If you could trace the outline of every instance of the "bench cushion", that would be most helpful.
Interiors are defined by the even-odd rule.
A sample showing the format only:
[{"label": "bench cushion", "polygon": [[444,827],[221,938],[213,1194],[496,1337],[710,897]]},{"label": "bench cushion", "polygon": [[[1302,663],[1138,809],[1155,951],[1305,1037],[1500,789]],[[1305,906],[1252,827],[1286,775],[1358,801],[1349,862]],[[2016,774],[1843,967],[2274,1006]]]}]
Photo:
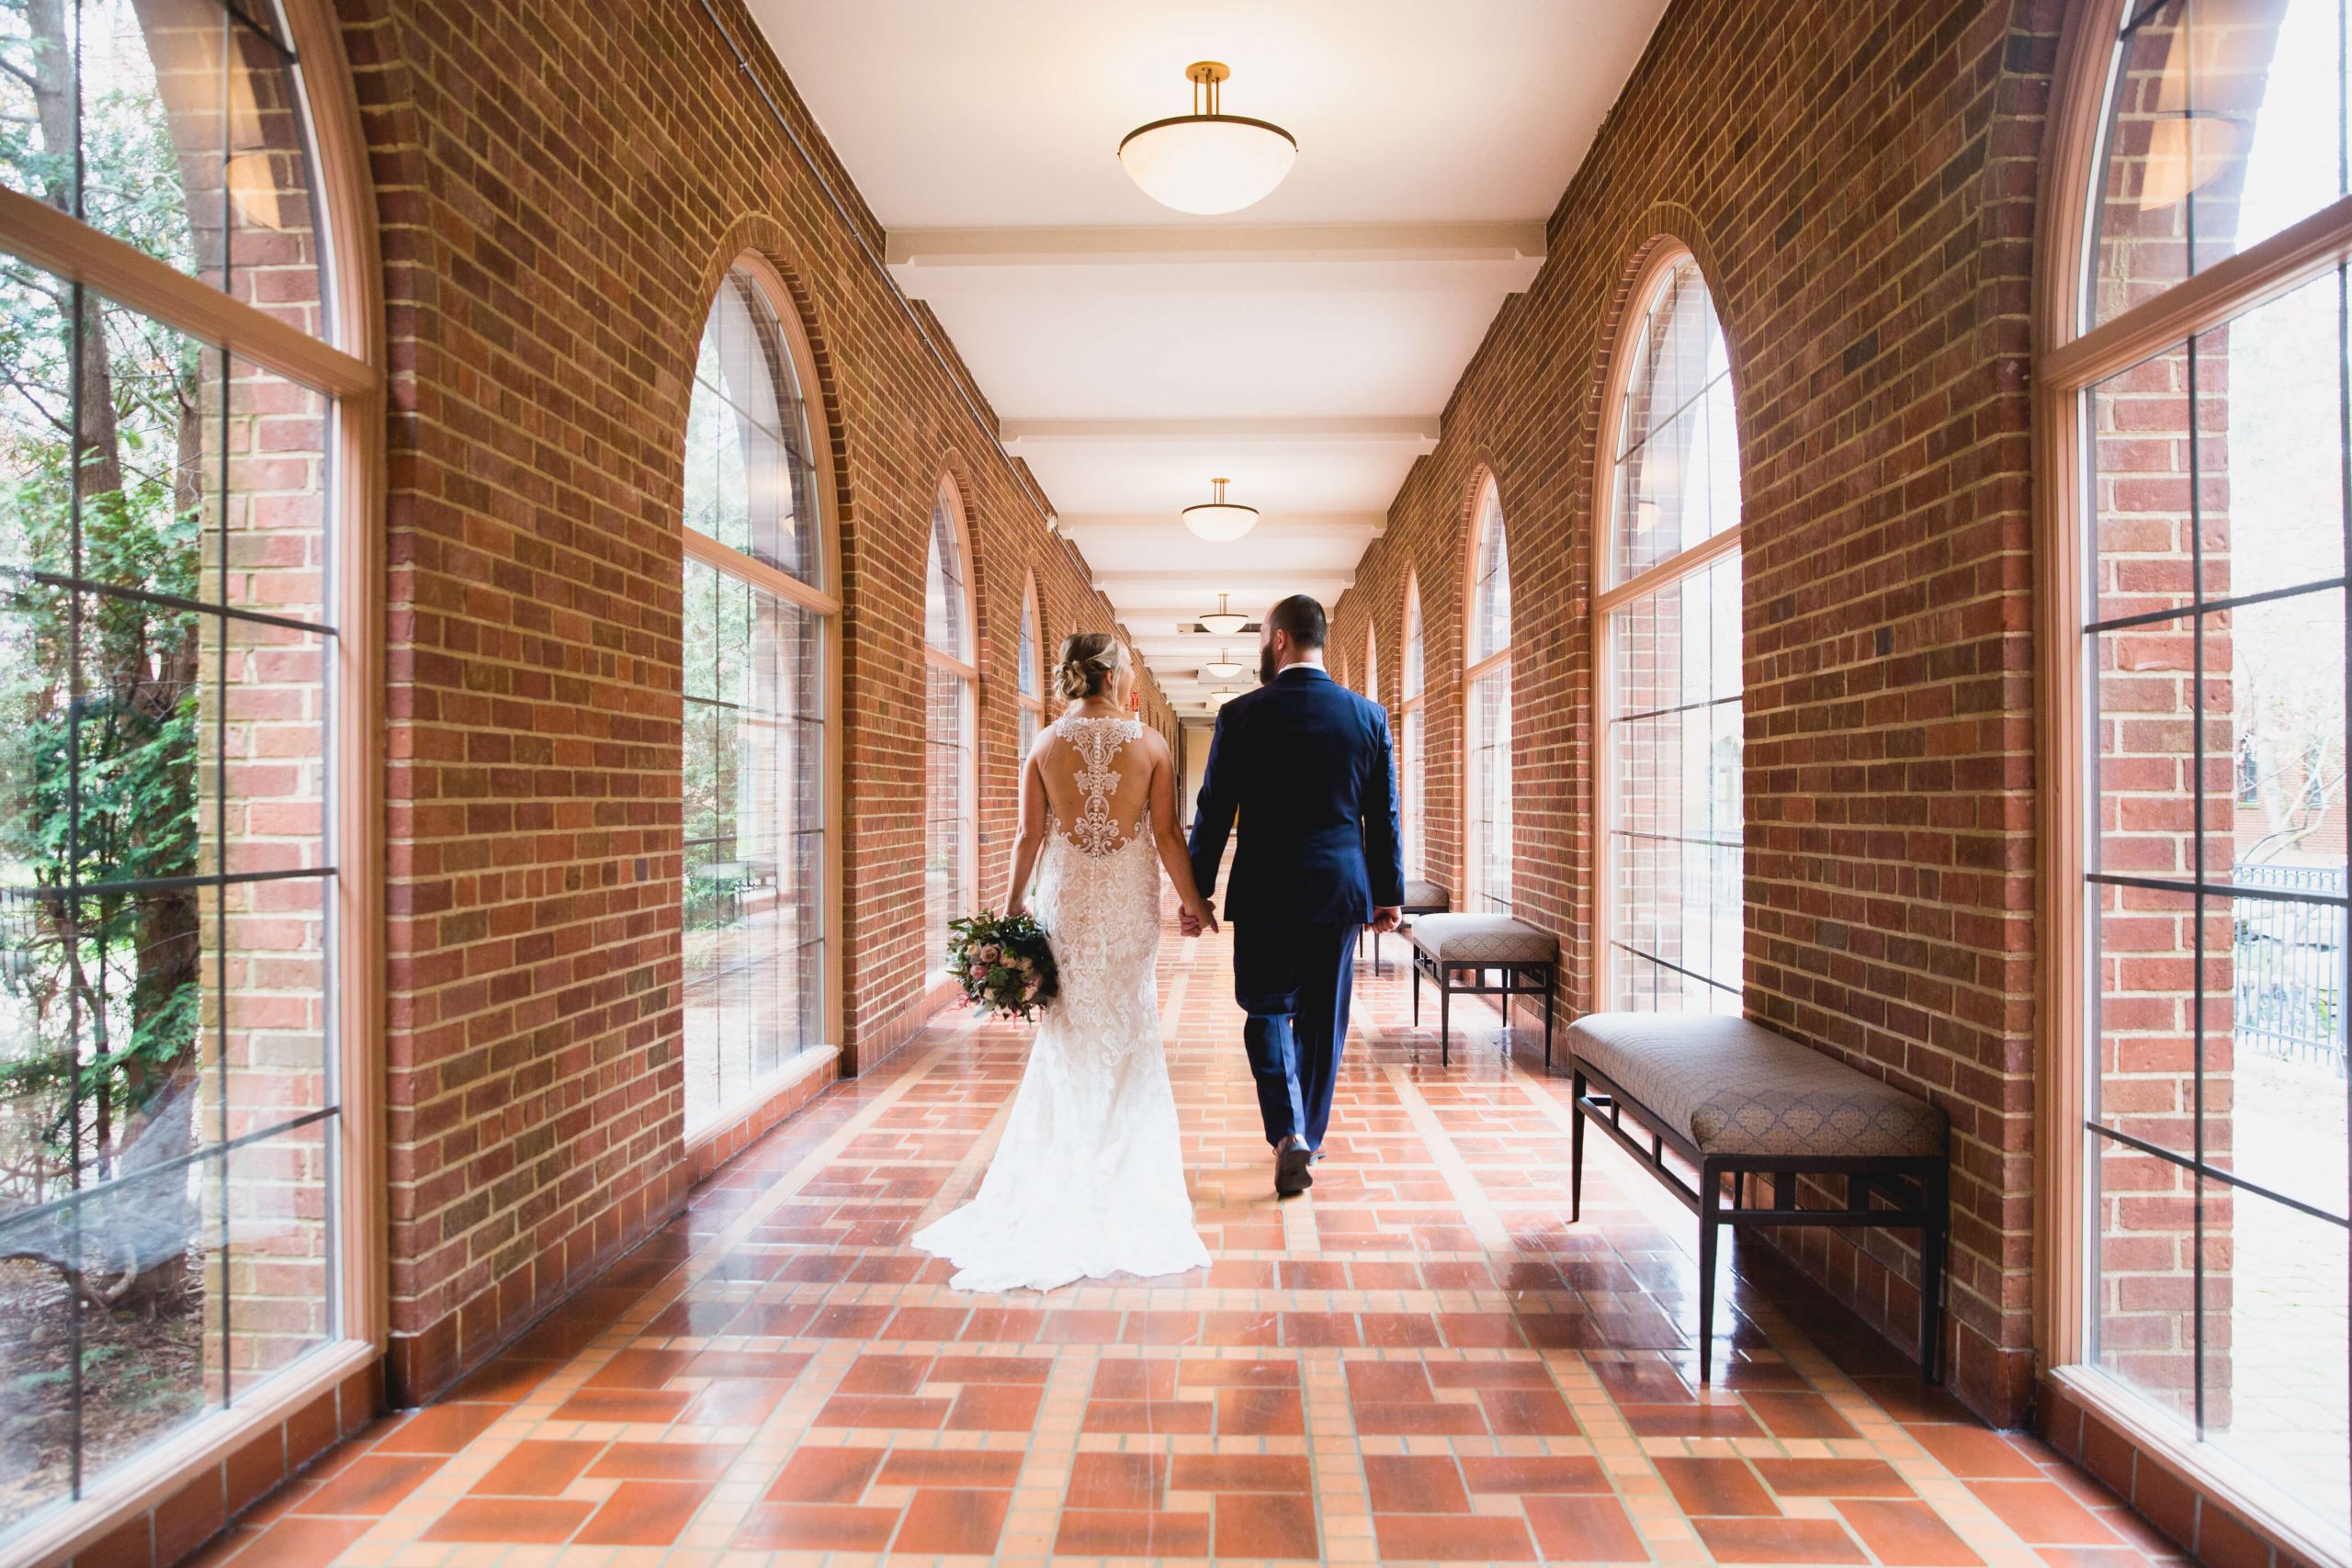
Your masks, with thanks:
[{"label": "bench cushion", "polygon": [[1623,1012],[1590,1014],[1568,1027],[1569,1050],[1706,1155],[1901,1156],[1940,1156],[1946,1148],[1947,1118],[1939,1109],[1868,1074],[1743,1019],[1694,1014]]},{"label": "bench cushion", "polygon": [[1423,913],[1442,912],[1450,908],[1450,895],[1444,887],[1432,882],[1422,880],[1408,880],[1405,884],[1402,908],[1408,913]]},{"label": "bench cushion", "polygon": [[1411,939],[1416,949],[1440,964],[1550,963],[1556,959],[1557,942],[1552,935],[1502,915],[1429,914],[1418,918],[1411,928]]}]

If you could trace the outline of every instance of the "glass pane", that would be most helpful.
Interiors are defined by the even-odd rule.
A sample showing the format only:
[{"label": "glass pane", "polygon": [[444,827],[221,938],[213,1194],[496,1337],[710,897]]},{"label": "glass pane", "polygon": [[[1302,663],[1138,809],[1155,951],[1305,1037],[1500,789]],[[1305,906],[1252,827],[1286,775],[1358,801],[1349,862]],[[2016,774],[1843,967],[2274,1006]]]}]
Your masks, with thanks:
[{"label": "glass pane", "polygon": [[2195,453],[2191,419],[2191,351],[2184,346],[2154,356],[2093,386],[2087,401],[2089,468],[2092,473],[2095,532],[2089,546],[2088,619],[2099,623],[2179,608],[2195,598]]},{"label": "glass pane", "polygon": [[1408,698],[1420,694],[1424,689],[1424,654],[1422,623],[1418,601],[1408,599],[1405,625],[1405,650],[1401,679],[1402,695]]},{"label": "glass pane", "polygon": [[1740,501],[1736,424],[1726,347],[1705,281],[1694,263],[1687,261],[1676,268],[1651,304],[1638,333],[1623,397],[1618,453],[1611,581],[1623,581],[1738,524]]},{"label": "glass pane", "polygon": [[21,130],[0,144],[0,182],[65,210],[165,263],[259,305],[312,333],[323,333],[320,259],[304,121],[289,62],[279,44],[209,0],[0,0],[0,114]]},{"label": "glass pane", "polygon": [[808,1022],[822,1003],[797,954],[804,943],[821,937],[823,799],[820,617],[692,560],[686,569],[687,649],[684,773],[685,858],[684,924],[686,1119],[690,1134],[724,1120],[797,1050],[819,1038]]},{"label": "glass pane", "polygon": [[[0,1221],[0,1297],[8,1303],[8,1333],[0,1334],[0,1533],[51,1506],[66,1502],[72,1495],[74,1422],[76,1318],[85,1318],[100,1329],[101,1343],[89,1349],[113,1348],[109,1325],[77,1311],[69,1279],[69,1262],[77,1256],[71,1205],[51,1213]],[[13,1137],[17,1118],[2,1110]],[[13,1148],[0,1155],[15,1169]]]},{"label": "glass pane", "polygon": [[969,660],[970,655],[966,644],[967,609],[964,565],[951,500],[944,490],[934,505],[927,566],[926,609],[926,644],[958,660]]},{"label": "glass pane", "polygon": [[1033,602],[1024,598],[1021,626],[1017,667],[1018,690],[1023,696],[1035,698],[1041,695],[1036,627]]},{"label": "glass pane", "polygon": [[948,922],[975,912],[967,881],[966,844],[970,829],[968,806],[970,755],[967,682],[946,671],[927,669],[927,744],[925,896],[926,925],[924,963],[927,973],[944,968]]},{"label": "glass pane", "polygon": [[2091,1327],[2093,1361],[2146,1397],[2186,1418],[2194,1419],[2197,1384],[2197,1180],[2189,1169],[2088,1132],[2086,1136],[2094,1207],[2095,1292]]},{"label": "glass pane", "polygon": [[816,523],[821,514],[813,440],[787,333],[766,293],[751,274],[738,269],[728,276],[707,320],[698,358],[695,392],[689,418],[686,525],[804,581],[822,586]]},{"label": "glass pane", "polygon": [[1472,852],[1474,912],[1508,914],[1510,909],[1513,874],[1510,672],[1508,661],[1475,682],[1470,696],[1471,750],[1468,773],[1471,788],[1469,837]]},{"label": "glass pane", "polygon": [[2346,567],[2343,419],[2346,334],[2341,278],[2330,272],[2197,338],[2195,365],[2199,408],[2197,457],[2203,531],[2202,593],[2208,599],[2276,592],[2340,577]]},{"label": "glass pane", "polygon": [[2187,1157],[2195,1153],[2199,941],[2209,993],[2227,979],[2232,932],[2226,900],[2135,886],[2094,886],[2090,941],[2094,972],[2098,976],[2090,1117],[2101,1125]]},{"label": "glass pane", "polygon": [[[2189,880],[2198,864],[2195,711],[2197,640],[2194,617],[2138,625],[2093,636],[2095,743],[2091,781],[2098,814],[2092,869],[2112,874]],[[2207,726],[2208,758],[2225,765],[2232,754],[2228,725],[2218,717]]]},{"label": "glass pane", "polygon": [[[2339,1218],[2346,1217],[2346,919],[2344,905],[2264,898],[2233,899],[2233,942],[2228,967],[2229,988],[2216,989],[2205,1000],[2204,1160],[2212,1167]],[[2329,891],[2342,897],[2343,873],[2328,874]]]},{"label": "glass pane", "polygon": [[1426,787],[1425,746],[1425,725],[1421,708],[1418,705],[1406,709],[1401,716],[1399,736],[1400,765],[1400,834],[1405,874],[1416,877],[1421,876],[1424,858],[1423,841],[1424,797]]},{"label": "glass pane", "polygon": [[2204,806],[2210,874],[2218,876],[2226,863],[2235,883],[2278,889],[2343,892],[2346,863],[2346,814],[2345,610],[2343,591],[2332,589],[2267,601],[2204,617],[2208,765]]},{"label": "glass pane", "polygon": [[335,1337],[334,1162],[339,1122],[332,1116],[232,1150],[226,1156],[224,1178],[208,1198],[221,1217],[213,1228],[227,1240],[216,1257],[212,1290],[224,1303],[218,1314],[223,1333],[207,1346],[208,1357],[224,1363],[228,1395],[232,1401],[245,1396],[259,1381]]},{"label": "glass pane", "polygon": [[1469,646],[1471,662],[1477,662],[1510,646],[1510,603],[1507,535],[1498,494],[1489,488],[1479,525],[1477,554],[1478,575],[1475,590]]},{"label": "glass pane", "polygon": [[2345,194],[2346,74],[2342,7],[2334,0],[2173,0],[2135,10],[2119,45],[2097,211],[2097,248],[2090,283],[2089,315],[2100,322],[2313,213]]},{"label": "glass pane", "polygon": [[203,1064],[197,1083],[199,1135],[209,1141],[239,1139],[266,1131],[331,1104],[326,978],[329,885],[325,878],[300,877],[232,884],[207,891],[203,905],[203,1029],[192,1046]]},{"label": "glass pane", "polygon": [[202,597],[208,602],[318,626],[334,624],[328,610],[326,511],[329,500],[328,399],[242,360],[231,359],[225,387],[209,389],[209,411],[201,443],[203,472],[212,486],[225,468],[226,491],[207,505]]},{"label": "glass pane", "polygon": [[2204,1188],[2205,1282],[2204,1415],[2208,1439],[2344,1530],[2352,1483],[2352,1428],[2347,1428],[2347,1230],[2209,1179]]},{"label": "glass pane", "polygon": [[1740,565],[1736,553],[1615,611],[1609,619],[1614,822],[1611,840],[1616,925],[1610,934],[1621,969],[1621,1005],[1716,1008],[1718,987],[1736,995],[1741,975],[1742,714],[1738,663],[1741,632]]},{"label": "glass pane", "polygon": [[102,1310],[85,1306],[83,1315],[82,1473],[85,1488],[116,1464],[136,1458],[157,1439],[223,1403],[220,1327],[226,1297],[220,1280],[217,1194],[223,1167],[218,1155],[139,1175],[146,1162],[127,1159],[116,1183],[81,1200],[79,1236],[83,1291],[106,1303]]}]

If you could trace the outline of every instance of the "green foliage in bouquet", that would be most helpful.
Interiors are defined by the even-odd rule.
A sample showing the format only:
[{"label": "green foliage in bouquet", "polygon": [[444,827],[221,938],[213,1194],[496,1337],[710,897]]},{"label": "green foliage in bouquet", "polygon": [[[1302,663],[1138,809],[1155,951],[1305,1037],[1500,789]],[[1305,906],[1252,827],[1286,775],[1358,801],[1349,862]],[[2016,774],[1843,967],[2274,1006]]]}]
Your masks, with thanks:
[{"label": "green foliage in bouquet", "polygon": [[1057,970],[1045,929],[1030,915],[999,918],[991,909],[951,923],[946,966],[981,1015],[1032,1021],[1058,992]]}]

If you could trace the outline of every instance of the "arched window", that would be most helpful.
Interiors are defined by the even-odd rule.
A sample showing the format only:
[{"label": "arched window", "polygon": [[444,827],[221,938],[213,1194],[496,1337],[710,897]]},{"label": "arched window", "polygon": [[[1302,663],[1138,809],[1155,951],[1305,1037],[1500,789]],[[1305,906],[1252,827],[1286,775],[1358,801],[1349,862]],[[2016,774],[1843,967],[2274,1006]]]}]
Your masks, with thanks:
[{"label": "arched window", "polygon": [[2324,1558],[2352,1545],[2352,1427],[2347,1427],[2346,909],[2346,411],[2352,202],[2346,200],[2345,9],[2335,0],[2089,0],[2053,112],[2035,370],[2041,538],[2045,887],[2041,932],[2052,1060],[2036,1079],[2046,1156],[2038,1208],[2056,1228],[2042,1281],[2055,1379],[2136,1441],[2159,1444]]},{"label": "arched window", "polygon": [[1400,824],[1405,874],[1411,877],[1425,877],[1426,763],[1425,656],[1423,626],[1416,577],[1408,574],[1406,591],[1397,744],[1400,777]]},{"label": "arched window", "polygon": [[1599,675],[1595,687],[1602,755],[1596,783],[1603,851],[1600,884],[1604,939],[1600,992],[1608,1008],[1741,1011],[1743,904],[1740,760],[1742,748],[1740,488],[1737,431],[1727,350],[1706,281],[1689,253],[1672,248],[1654,256],[1638,281],[1625,334],[1611,363],[1621,378],[1612,389],[1598,581]]},{"label": "arched window", "polygon": [[1376,703],[1380,700],[1376,636],[1376,629],[1367,624],[1363,668],[1364,678],[1362,692],[1369,699]]},{"label": "arched window", "polygon": [[1506,528],[1496,483],[1487,478],[1473,509],[1465,657],[1465,910],[1509,914],[1511,908],[1513,860],[1512,829],[1510,601]]},{"label": "arched window", "polygon": [[952,480],[943,479],[935,496],[928,548],[924,655],[926,676],[926,745],[925,972],[936,974],[944,964],[949,922],[978,911],[972,903],[975,881],[977,634],[974,625],[969,557],[961,499]]},{"label": "arched window", "polygon": [[800,1052],[831,1039],[829,931],[832,757],[830,663],[837,602],[828,591],[822,450],[807,412],[811,357],[788,293],[763,260],[746,255],[729,271],[705,325],[692,389],[685,453],[682,791],[685,1126],[690,1142],[714,1134],[756,1110]]},{"label": "arched window", "polygon": [[253,5],[86,0],[0,9],[0,1250],[6,1311],[0,1382],[12,1391],[0,1558],[62,1560],[173,1478],[192,1475],[381,1357],[379,1135],[380,1021],[369,1000],[383,966],[378,621],[380,389],[371,202],[333,12],[316,0]]},{"label": "arched window", "polygon": [[1039,619],[1036,583],[1033,573],[1024,583],[1018,654],[1017,682],[1020,714],[1020,756],[1025,760],[1044,725],[1045,694],[1044,652]]}]

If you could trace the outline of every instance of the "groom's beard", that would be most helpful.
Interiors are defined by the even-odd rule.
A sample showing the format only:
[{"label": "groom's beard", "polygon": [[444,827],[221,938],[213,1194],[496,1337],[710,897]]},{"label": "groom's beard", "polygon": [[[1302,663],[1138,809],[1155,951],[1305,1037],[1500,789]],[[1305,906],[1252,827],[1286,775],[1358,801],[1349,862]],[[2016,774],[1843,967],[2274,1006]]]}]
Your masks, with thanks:
[{"label": "groom's beard", "polygon": [[1261,648],[1259,670],[1261,684],[1270,684],[1276,675],[1278,671],[1273,651],[1270,645]]}]

